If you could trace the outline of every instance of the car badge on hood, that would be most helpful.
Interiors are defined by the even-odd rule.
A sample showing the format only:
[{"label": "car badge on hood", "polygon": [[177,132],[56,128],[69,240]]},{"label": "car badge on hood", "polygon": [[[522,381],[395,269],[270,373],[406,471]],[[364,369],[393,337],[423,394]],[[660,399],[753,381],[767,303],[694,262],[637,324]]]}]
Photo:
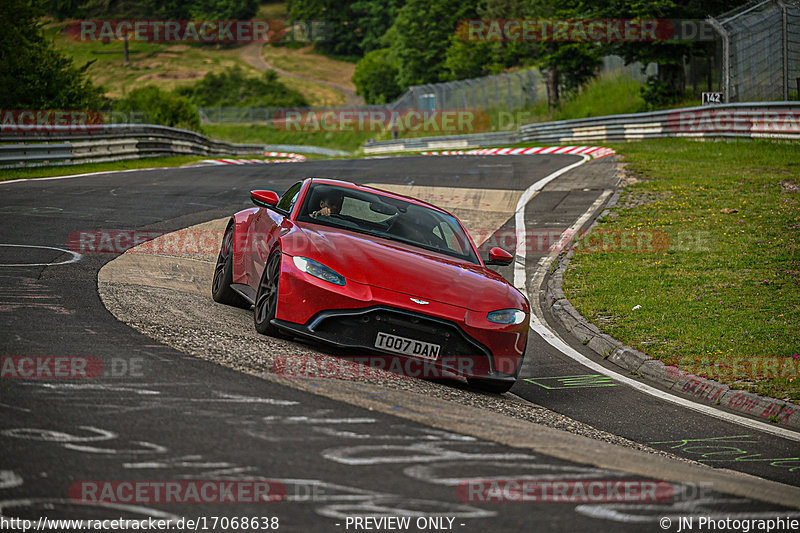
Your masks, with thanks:
[{"label": "car badge on hood", "polygon": [[428,305],[429,303],[430,302],[419,299],[411,297],[410,300],[418,304],[423,305]]}]

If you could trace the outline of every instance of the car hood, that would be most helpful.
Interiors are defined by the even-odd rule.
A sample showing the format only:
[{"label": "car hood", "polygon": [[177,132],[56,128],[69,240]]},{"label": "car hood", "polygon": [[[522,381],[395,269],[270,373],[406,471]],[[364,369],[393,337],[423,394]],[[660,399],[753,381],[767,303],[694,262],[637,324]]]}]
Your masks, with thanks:
[{"label": "car hood", "polygon": [[427,300],[431,300],[475,311],[489,311],[511,307],[527,309],[526,299],[500,275],[481,266],[401,243],[350,231],[313,224],[298,227],[291,245],[283,247],[285,252],[310,258],[328,266],[352,281],[401,293]]}]

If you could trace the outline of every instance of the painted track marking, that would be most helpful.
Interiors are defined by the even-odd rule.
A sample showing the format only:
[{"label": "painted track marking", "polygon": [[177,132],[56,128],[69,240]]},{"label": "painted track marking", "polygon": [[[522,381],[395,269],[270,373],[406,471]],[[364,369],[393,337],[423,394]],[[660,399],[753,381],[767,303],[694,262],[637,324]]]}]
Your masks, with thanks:
[{"label": "painted track marking", "polygon": [[10,244],[0,244],[0,247],[34,248],[41,249],[46,249],[59,251],[64,253],[71,254],[72,258],[68,260],[59,262],[39,263],[30,263],[10,264],[0,263],[0,267],[15,267],[38,266],[54,266],[72,263],[80,260],[82,256],[81,254],[68,250],[56,247],[32,245]]}]

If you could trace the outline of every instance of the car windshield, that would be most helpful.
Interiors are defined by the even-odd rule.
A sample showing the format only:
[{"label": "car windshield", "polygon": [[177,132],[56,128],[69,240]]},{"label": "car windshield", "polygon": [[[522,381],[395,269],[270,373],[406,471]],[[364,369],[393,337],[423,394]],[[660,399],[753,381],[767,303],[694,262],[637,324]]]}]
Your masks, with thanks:
[{"label": "car windshield", "polygon": [[379,194],[324,184],[311,184],[297,219],[302,222],[308,222],[345,229],[411,245],[450,256],[476,264],[480,264],[468,237],[460,224],[454,217],[430,208]]}]

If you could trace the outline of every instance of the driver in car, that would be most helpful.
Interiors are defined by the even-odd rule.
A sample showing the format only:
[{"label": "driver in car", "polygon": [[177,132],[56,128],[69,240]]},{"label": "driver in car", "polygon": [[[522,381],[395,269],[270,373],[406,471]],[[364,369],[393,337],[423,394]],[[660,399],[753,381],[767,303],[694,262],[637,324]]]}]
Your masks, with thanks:
[{"label": "driver in car", "polygon": [[320,200],[320,208],[309,215],[313,218],[320,216],[328,216],[335,215],[340,213],[343,201],[343,194],[334,191],[330,191]]}]

